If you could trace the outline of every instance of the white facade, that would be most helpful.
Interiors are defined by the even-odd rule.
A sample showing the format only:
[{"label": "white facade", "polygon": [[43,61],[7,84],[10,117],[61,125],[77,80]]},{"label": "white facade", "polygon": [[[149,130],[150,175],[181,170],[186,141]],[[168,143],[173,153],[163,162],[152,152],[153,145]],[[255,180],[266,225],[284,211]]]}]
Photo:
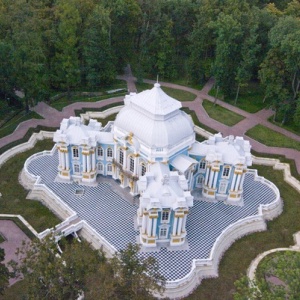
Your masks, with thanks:
[{"label": "white facade", "polygon": [[186,230],[185,226],[189,209],[193,204],[193,198],[190,192],[199,191],[205,199],[225,201],[227,204],[242,205],[242,199],[244,175],[251,163],[250,144],[241,137],[235,138],[231,136],[224,138],[219,134],[202,143],[195,141],[194,125],[190,117],[180,109],[181,103],[165,94],[157,82],[152,89],[137,94],[133,93],[125,97],[124,101],[125,105],[118,114],[114,123],[109,123],[104,129],[99,122],[91,119],[88,125],[83,125],[78,118],[63,119],[59,130],[55,133],[54,137],[59,153],[58,175],[61,180],[81,182],[85,184],[96,184],[97,175],[111,176],[118,181],[123,188],[129,187],[131,195],[140,195],[140,202],[137,214],[137,223],[140,233],[139,239],[141,244],[146,247],[154,248],[161,245],[181,246],[186,243]]}]

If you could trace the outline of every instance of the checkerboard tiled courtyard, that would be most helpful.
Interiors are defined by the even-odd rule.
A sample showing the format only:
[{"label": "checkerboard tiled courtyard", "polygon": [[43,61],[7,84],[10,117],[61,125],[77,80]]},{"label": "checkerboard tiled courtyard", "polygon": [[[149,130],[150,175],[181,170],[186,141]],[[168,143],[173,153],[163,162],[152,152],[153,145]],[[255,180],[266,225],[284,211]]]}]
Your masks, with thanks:
[{"label": "checkerboard tiled courtyard", "polygon": [[[106,179],[104,182],[100,181],[96,187],[80,185],[76,183],[66,183],[54,182],[57,175],[58,157],[57,152],[52,156],[50,155],[40,156],[33,160],[28,167],[29,172],[33,174],[41,176],[41,181],[77,213],[79,217],[88,223],[102,236],[118,250],[123,249],[129,242],[136,243],[138,233],[134,228],[134,218],[138,206],[124,199],[124,193],[119,193]],[[260,182],[254,180],[254,175],[251,173],[246,173],[246,177],[244,183],[244,206],[241,207],[225,205],[221,202],[213,203],[202,201],[194,200],[194,205],[191,209],[187,221],[187,237],[189,246],[187,250],[169,251],[166,247],[157,252],[147,253],[142,253],[143,256],[153,256],[158,260],[162,274],[170,281],[182,278],[190,272],[193,259],[203,259],[208,258],[213,245],[217,238],[226,227],[241,219],[258,213],[258,208],[260,204],[268,204],[276,200],[276,195],[270,187]],[[75,191],[82,188],[84,191],[83,195],[76,195]]]}]

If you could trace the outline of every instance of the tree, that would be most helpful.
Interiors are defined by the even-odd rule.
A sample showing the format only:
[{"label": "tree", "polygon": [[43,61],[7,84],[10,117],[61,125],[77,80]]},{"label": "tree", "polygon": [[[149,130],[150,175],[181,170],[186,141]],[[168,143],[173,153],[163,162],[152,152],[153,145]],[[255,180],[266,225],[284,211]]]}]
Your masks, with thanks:
[{"label": "tree", "polygon": [[21,260],[20,264],[15,264],[14,268],[17,274],[23,274],[27,281],[27,291],[25,291],[28,295],[30,299],[75,299],[83,292],[88,291],[88,280],[91,280],[92,274],[99,277],[99,267],[106,261],[103,253],[91,249],[89,244],[83,241],[78,243],[77,240],[70,242],[64,240],[61,246],[63,253],[59,253],[54,236],[50,235],[42,240],[36,240],[22,248],[19,253]]},{"label": "tree", "polygon": [[9,283],[9,279],[12,275],[9,271],[7,267],[2,263],[4,261],[5,255],[4,249],[0,248],[0,295],[2,295],[4,291],[8,286]]},{"label": "tree", "polygon": [[[237,290],[234,296],[234,300],[250,300],[263,299],[261,300],[299,299],[300,295],[300,253],[292,251],[288,251],[284,252],[277,252],[276,255],[269,255],[260,263],[257,272],[255,281],[250,281],[247,277],[243,277],[234,283]],[[271,276],[274,276],[280,280],[282,284],[276,284],[267,279]]]},{"label": "tree", "polygon": [[115,62],[116,60],[113,54],[113,51],[110,42],[110,30],[111,24],[109,16],[109,11],[100,5],[97,5],[87,20],[83,34],[82,44],[84,65],[84,71],[87,83],[91,87],[110,83],[115,79],[116,73]]},{"label": "tree", "polygon": [[[300,20],[291,16],[285,16],[280,18],[276,25],[271,29],[269,34],[270,44],[271,47],[266,58],[261,66],[260,77],[266,88],[266,97],[273,97],[277,100],[276,106],[280,108],[283,112],[283,117],[282,124],[293,118],[299,95],[300,81],[300,42],[299,38],[300,32]],[[276,78],[276,89],[271,92],[271,86],[275,87],[273,82]],[[276,59],[277,63],[273,64]]]},{"label": "tree", "polygon": [[69,99],[71,98],[70,89],[75,86],[80,82],[80,65],[78,53],[78,42],[79,38],[77,34],[78,27],[81,22],[80,14],[76,4],[76,0],[71,0],[67,2],[60,0],[57,3],[55,13],[56,20],[58,24],[56,30],[56,39],[54,43],[56,53],[53,59],[55,74],[53,78],[57,86],[67,90]]},{"label": "tree", "polygon": [[154,292],[163,293],[165,281],[162,275],[160,275],[157,262],[153,257],[143,258],[139,255],[140,245],[129,243],[127,248],[118,252],[111,261],[113,272],[114,270],[116,285],[116,295],[118,300],[120,298],[130,300],[151,299],[155,299],[152,293]]}]

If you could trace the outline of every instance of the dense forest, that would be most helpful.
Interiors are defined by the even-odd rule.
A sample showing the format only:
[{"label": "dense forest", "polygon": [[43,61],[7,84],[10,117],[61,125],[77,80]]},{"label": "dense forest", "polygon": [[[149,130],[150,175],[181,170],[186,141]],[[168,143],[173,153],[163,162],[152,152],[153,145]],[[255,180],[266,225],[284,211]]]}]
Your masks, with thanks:
[{"label": "dense forest", "polygon": [[190,82],[205,82],[209,77],[214,76],[216,84],[224,96],[238,99],[240,88],[246,87],[252,80],[261,84],[265,92],[265,99],[269,99],[285,123],[288,119],[300,125],[300,100],[299,96],[300,76],[300,0],[275,0],[271,3],[266,0],[67,0],[0,0],[0,98],[4,101],[12,99],[16,89],[23,90],[25,97],[25,103],[47,100],[54,91],[69,91],[78,86],[84,86],[91,91],[96,86],[109,84],[123,69],[126,64],[130,63],[138,79],[159,75],[163,80],[172,80],[183,77]]}]

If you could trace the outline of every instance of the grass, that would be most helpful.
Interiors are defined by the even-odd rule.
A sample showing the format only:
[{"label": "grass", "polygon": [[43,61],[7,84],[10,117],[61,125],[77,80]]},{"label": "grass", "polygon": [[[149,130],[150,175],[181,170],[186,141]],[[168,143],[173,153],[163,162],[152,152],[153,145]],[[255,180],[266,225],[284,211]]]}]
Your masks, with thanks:
[{"label": "grass", "polygon": [[[256,82],[250,82],[247,87],[242,87],[240,90],[240,94],[236,106],[250,113],[254,113],[269,106],[270,106],[270,102],[266,101],[267,102],[263,102],[264,96],[264,91],[262,87]],[[224,101],[234,105],[234,100],[235,96],[233,96],[229,99],[224,98],[224,94],[223,96],[222,91],[219,91],[218,96],[219,99],[224,99]],[[214,96],[216,95],[216,90],[214,87],[209,93],[209,95]]]},{"label": "grass", "polygon": [[[161,86],[162,90],[171,97],[175,98],[176,100],[183,101],[191,101],[195,100],[196,96],[195,94],[185,91],[177,89]],[[136,85],[138,93],[145,90],[154,88],[153,87],[153,84],[143,83],[137,83]]]},{"label": "grass", "polygon": [[120,93],[106,94],[104,95],[91,97],[83,96],[76,96],[72,97],[71,101],[68,100],[67,97],[63,97],[58,100],[51,102],[49,105],[54,108],[60,111],[62,111],[64,107],[76,102],[95,102],[100,101],[106,99],[118,97],[125,96],[126,92],[122,92]]},{"label": "grass", "polygon": [[42,130],[49,131],[56,131],[57,128],[53,128],[42,126],[38,126],[34,128],[30,128],[27,132],[24,137],[18,140],[12,142],[0,148],[0,155],[6,151],[12,148],[13,147],[25,142],[27,142],[33,133],[36,133]]},{"label": "grass", "polygon": [[247,131],[246,134],[248,136],[268,146],[275,147],[280,147],[291,148],[300,151],[300,142],[299,142],[287,137],[284,135],[259,124]]},{"label": "grass", "polygon": [[206,130],[207,131],[212,133],[213,134],[217,133],[219,132],[211,128],[200,122],[195,112],[196,111],[191,110],[188,108],[184,107],[183,109],[182,107],[182,110],[191,116],[194,123],[196,125]]},{"label": "grass", "polygon": [[19,173],[22,169],[26,159],[33,154],[45,150],[50,150],[53,146],[53,142],[49,140],[44,140],[38,142],[34,148],[15,156],[6,162],[0,169],[0,188],[2,195],[0,203],[0,211],[4,214],[21,214],[39,233],[47,228],[57,225],[60,221],[51,211],[38,201],[28,200],[26,198],[28,192],[21,186],[18,180]]},{"label": "grass", "polygon": [[254,156],[259,157],[272,158],[281,160],[280,161],[280,162],[289,164],[290,166],[291,175],[296,178],[296,179],[300,181],[300,176],[297,170],[296,163],[295,165],[295,160],[291,159],[287,159],[284,155],[268,154],[264,153],[260,153],[253,150],[251,150],[251,152]]},{"label": "grass", "polygon": [[175,99],[183,102],[186,101],[191,101],[195,100],[196,96],[195,94],[182,90],[171,88],[163,86],[162,85],[161,89],[171,97],[175,98]]},{"label": "grass", "polygon": [[203,106],[210,117],[228,126],[233,126],[238,123],[244,119],[246,119],[244,117],[221,106],[217,104],[215,105],[211,102],[207,100],[203,100]]},{"label": "grass", "polygon": [[232,300],[232,295],[235,289],[234,282],[242,276],[246,274],[246,271],[253,259],[259,254],[270,249],[281,247],[287,247],[294,244],[292,235],[296,232],[300,230],[300,223],[299,219],[300,209],[300,200],[299,193],[284,181],[282,171],[274,171],[271,167],[261,166],[254,166],[258,171],[259,175],[263,176],[272,181],[279,189],[284,202],[284,211],[279,217],[272,221],[268,222],[268,231],[255,233],[242,238],[235,242],[226,252],[220,263],[219,270],[219,277],[214,279],[204,279],[201,284],[188,298],[190,300],[205,300],[209,299],[218,300]]},{"label": "grass", "polygon": [[1,234],[0,232],[0,244],[4,242],[5,240],[5,239]]},{"label": "grass", "polygon": [[[115,80],[111,85],[107,86],[93,87],[92,93],[93,92],[103,93],[102,94],[102,95],[93,96],[83,95],[76,95],[72,96],[70,101],[66,96],[60,98],[56,100],[50,101],[50,105],[54,108],[61,111],[64,107],[71,104],[75,102],[95,102],[114,97],[124,96],[127,92],[127,86],[125,81],[121,80]],[[79,87],[71,91],[71,93],[86,92],[92,92],[85,86],[81,87]],[[107,91],[113,90],[115,89],[124,89],[124,92],[118,92],[110,94],[107,94]]]},{"label": "grass", "polygon": [[[123,100],[122,102],[112,103],[104,106],[100,108],[83,108],[79,110],[75,110],[75,114],[76,116],[80,116],[80,114],[83,114],[89,111],[90,112],[101,112],[107,110],[107,109],[119,106],[124,105],[124,104]],[[111,116],[107,117],[110,118],[110,117]]]},{"label": "grass", "polygon": [[1,138],[14,132],[14,131],[18,126],[21,122],[32,119],[42,119],[42,117],[38,114],[35,112],[31,111],[28,113],[24,112],[26,111],[21,111],[21,112],[13,117],[0,127],[0,138]]}]

